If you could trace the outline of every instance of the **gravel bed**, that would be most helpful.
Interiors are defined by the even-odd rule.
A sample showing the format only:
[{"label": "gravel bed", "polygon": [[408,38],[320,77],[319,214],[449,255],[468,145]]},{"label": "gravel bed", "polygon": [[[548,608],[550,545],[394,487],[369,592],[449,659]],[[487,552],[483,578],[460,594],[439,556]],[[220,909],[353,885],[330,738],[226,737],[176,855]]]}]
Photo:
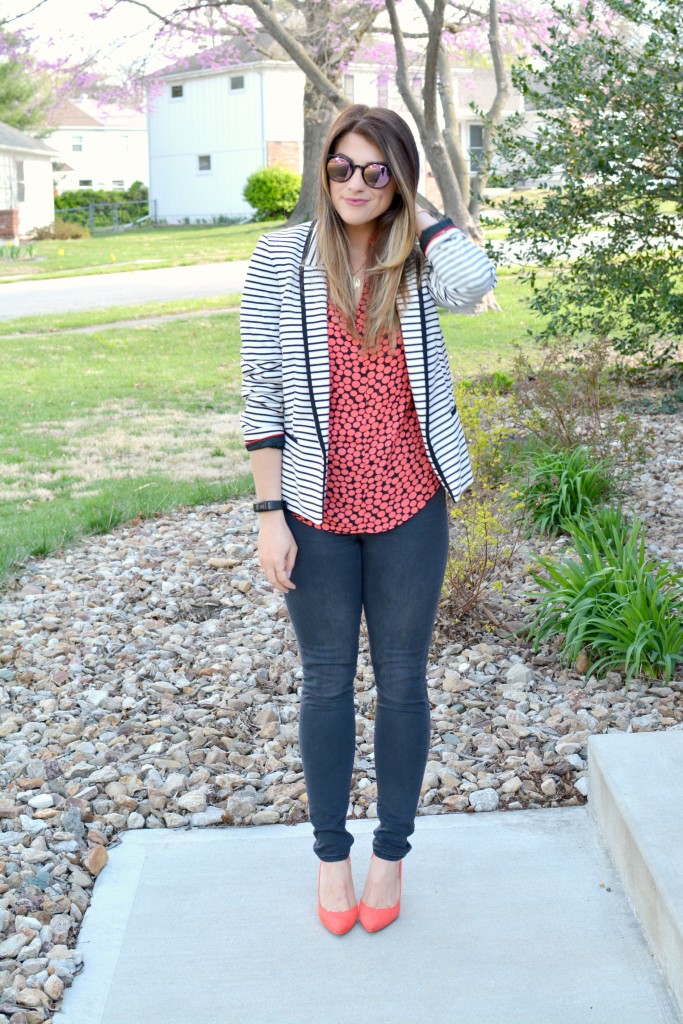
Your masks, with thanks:
[{"label": "gravel bed", "polygon": [[[306,794],[298,743],[298,707],[302,673],[283,598],[263,579],[256,555],[257,527],[249,499],[160,515],[84,541],[54,557],[32,561],[0,597],[0,1024],[34,1024],[51,1019],[65,988],[84,967],[75,941],[96,880],[123,829],[292,824],[307,819]],[[595,732],[683,729],[683,674],[666,686],[634,680],[627,692],[620,673],[586,679],[579,665],[563,667],[553,644],[534,650],[510,632],[523,617],[526,594],[536,587],[526,571],[531,556],[561,551],[567,541],[526,541],[489,605],[496,621],[464,622],[456,628],[439,617],[427,670],[432,713],[432,741],[419,815],[584,804],[587,798],[587,740]],[[634,474],[627,500],[645,520],[648,552],[683,567],[683,419],[663,415],[646,417],[658,432],[646,467]],[[373,755],[374,684],[364,629],[356,679],[357,749],[349,816],[376,818],[376,788]]]}]

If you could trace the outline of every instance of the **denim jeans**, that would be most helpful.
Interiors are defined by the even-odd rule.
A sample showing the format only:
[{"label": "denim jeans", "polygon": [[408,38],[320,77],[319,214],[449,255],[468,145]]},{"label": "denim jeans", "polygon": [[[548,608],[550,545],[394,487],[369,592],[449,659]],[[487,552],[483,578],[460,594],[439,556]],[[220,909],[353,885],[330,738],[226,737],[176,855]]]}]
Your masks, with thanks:
[{"label": "denim jeans", "polygon": [[382,533],[336,534],[307,525],[286,510],[285,518],[299,548],[290,579],[297,585],[284,596],[298,642],[303,670],[299,738],[310,816],[315,838],[313,849],[321,861],[345,860],[355,839],[346,827],[356,741],[354,699],[361,616],[364,608],[377,693],[374,736],[378,827],[374,830],[373,849],[378,858],[401,860],[412,848],[407,837],[412,834],[430,745],[431,724],[426,679],[426,665],[448,555],[448,516],[443,486],[439,488],[423,508],[403,524]]}]

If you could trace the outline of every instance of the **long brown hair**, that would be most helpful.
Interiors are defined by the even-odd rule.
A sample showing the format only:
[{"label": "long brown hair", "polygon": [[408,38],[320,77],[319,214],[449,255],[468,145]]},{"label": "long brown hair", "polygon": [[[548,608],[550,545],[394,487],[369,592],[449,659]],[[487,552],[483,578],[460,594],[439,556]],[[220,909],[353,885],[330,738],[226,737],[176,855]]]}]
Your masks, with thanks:
[{"label": "long brown hair", "polygon": [[356,306],[348,240],[342,220],[333,206],[326,169],[326,156],[333,151],[339,138],[347,132],[355,132],[380,148],[392,171],[397,190],[390,208],[378,218],[366,269],[368,284],[367,310],[362,342],[363,352],[378,351],[382,338],[386,334],[393,352],[400,327],[399,306],[407,300],[406,269],[412,262],[419,273],[422,265],[422,254],[416,244],[415,200],[419,175],[419,155],[411,129],[400,115],[385,108],[355,104],[343,109],[331,127],[323,147],[316,212],[318,260],[327,273],[329,298],[342,314],[351,333],[356,338]]}]

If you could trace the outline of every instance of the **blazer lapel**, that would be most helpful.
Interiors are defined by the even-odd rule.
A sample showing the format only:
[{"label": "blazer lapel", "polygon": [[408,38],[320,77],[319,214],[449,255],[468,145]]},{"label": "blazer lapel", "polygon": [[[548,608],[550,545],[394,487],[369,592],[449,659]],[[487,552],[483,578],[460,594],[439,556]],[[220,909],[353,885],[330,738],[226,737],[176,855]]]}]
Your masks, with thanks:
[{"label": "blazer lapel", "polygon": [[408,272],[408,289],[409,299],[407,307],[401,315],[401,326],[406,362],[415,404],[420,420],[425,423],[427,410],[426,406],[427,354],[424,338],[418,291],[417,275],[413,266]]},{"label": "blazer lapel", "polygon": [[299,270],[300,278],[301,310],[304,344],[307,350],[307,366],[310,372],[310,383],[314,405],[314,414],[317,418],[321,434],[321,443],[325,449],[328,441],[329,423],[329,362],[327,308],[327,284],[325,272],[316,265],[317,244],[316,239],[316,225],[312,224],[310,243],[304,254]]}]

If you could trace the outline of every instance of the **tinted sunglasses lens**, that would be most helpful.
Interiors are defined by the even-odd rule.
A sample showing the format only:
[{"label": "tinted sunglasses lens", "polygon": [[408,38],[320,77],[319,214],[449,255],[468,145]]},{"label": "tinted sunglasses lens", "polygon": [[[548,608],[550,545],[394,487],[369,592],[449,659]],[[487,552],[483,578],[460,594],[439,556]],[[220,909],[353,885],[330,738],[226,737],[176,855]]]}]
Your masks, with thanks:
[{"label": "tinted sunglasses lens", "polygon": [[352,169],[349,161],[342,157],[331,157],[327,163],[327,173],[329,178],[336,182],[342,182],[348,180],[352,173]]},{"label": "tinted sunglasses lens", "polygon": [[382,164],[369,164],[363,172],[363,177],[368,186],[374,188],[381,188],[387,185],[391,177],[391,174],[388,167]]}]

